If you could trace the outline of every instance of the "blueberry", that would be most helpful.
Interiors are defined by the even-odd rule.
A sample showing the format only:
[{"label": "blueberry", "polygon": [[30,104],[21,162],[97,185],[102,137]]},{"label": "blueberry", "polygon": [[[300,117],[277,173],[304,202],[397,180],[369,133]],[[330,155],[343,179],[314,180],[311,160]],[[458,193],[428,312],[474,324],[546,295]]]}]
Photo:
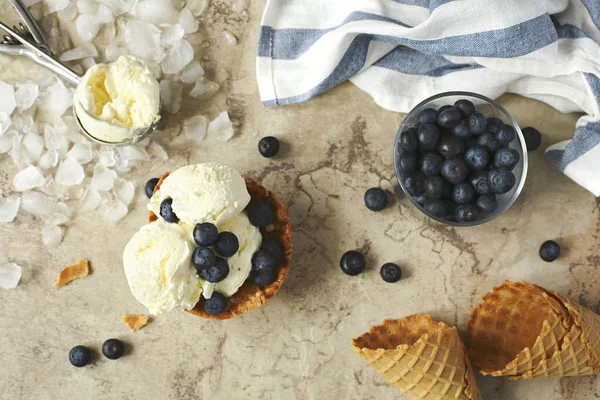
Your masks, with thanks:
[{"label": "blueberry", "polygon": [[278,139],[272,136],[267,136],[269,137],[264,137],[259,141],[258,145],[258,149],[260,153],[263,157],[269,158],[275,156],[279,152],[280,148],[280,143]]},{"label": "blueberry", "polygon": [[217,240],[214,245],[214,249],[223,257],[230,257],[237,253],[239,247],[239,243],[238,239],[234,233],[230,232],[221,232],[218,236]]},{"label": "blueberry", "polygon": [[454,107],[451,105],[445,105],[441,107],[440,107],[438,111],[438,118],[440,114],[441,113],[446,110]]},{"label": "blueberry", "polygon": [[91,351],[87,347],[79,345],[72,348],[69,353],[69,360],[72,365],[76,367],[83,367],[88,364],[91,360]]},{"label": "blueberry", "polygon": [[452,197],[455,202],[459,204],[469,204],[473,200],[474,194],[474,190],[472,186],[468,183],[464,182],[456,185],[453,188]]},{"label": "blueberry", "polygon": [[124,344],[120,340],[112,338],[114,339],[109,339],[104,342],[102,346],[102,352],[104,356],[111,360],[115,360],[121,357],[124,353]]},{"label": "blueberry", "polygon": [[497,168],[495,169],[491,169],[488,173],[488,178],[490,190],[493,193],[498,194],[502,194],[506,193],[511,190],[514,186],[516,182],[516,178],[512,172],[505,168]]},{"label": "blueberry", "polygon": [[433,124],[425,124],[419,127],[417,134],[418,141],[421,148],[427,150],[434,150],[439,140],[440,134],[439,130],[437,126]]},{"label": "blueberry", "polygon": [[380,274],[382,278],[385,282],[392,283],[398,282],[402,276],[402,272],[399,266],[395,264],[391,263],[386,263],[381,267]]},{"label": "blueberry", "polygon": [[478,137],[476,136],[474,136],[472,137],[466,141],[466,145],[467,149],[478,145]]},{"label": "blueberry", "polygon": [[253,254],[252,259],[252,271],[256,273],[261,274],[269,272],[273,272],[278,265],[278,261],[274,254],[266,250],[259,250]]},{"label": "blueberry", "polygon": [[445,158],[454,158],[464,153],[466,146],[465,141],[455,136],[451,135],[446,135],[441,137],[437,148],[439,153]]},{"label": "blueberry", "polygon": [[383,190],[379,188],[370,188],[365,192],[364,199],[365,204],[368,209],[372,211],[382,211],[387,206],[388,202],[388,197],[387,193]]},{"label": "blueberry", "polygon": [[446,203],[444,201],[440,200],[428,200],[423,207],[427,213],[437,217],[442,217],[446,215],[447,213]]},{"label": "blueberry", "polygon": [[556,241],[550,240],[543,243],[540,248],[539,253],[541,259],[547,262],[552,262],[559,258],[561,252],[560,245]]},{"label": "blueberry", "polygon": [[167,222],[172,223],[176,223],[180,220],[179,219],[176,215],[172,209],[173,198],[166,198],[161,202],[160,207],[160,216]]},{"label": "blueberry", "polygon": [[456,208],[455,213],[455,217],[458,222],[470,222],[475,221],[478,217],[478,210],[472,205],[468,204],[466,205],[460,205]]},{"label": "blueberry", "polygon": [[210,315],[217,315],[225,311],[228,305],[228,301],[226,297],[222,294],[218,292],[213,292],[212,296],[208,299],[205,300],[203,307],[206,312]]},{"label": "blueberry", "polygon": [[250,276],[251,281],[256,285],[262,288],[271,284],[276,280],[277,276],[277,274],[273,271],[265,273],[252,273]]},{"label": "blueberry", "polygon": [[496,133],[496,138],[499,143],[506,145],[510,143],[515,138],[516,134],[515,129],[510,125],[504,124],[500,130]]},{"label": "blueberry", "polygon": [[413,152],[417,150],[419,142],[418,142],[416,129],[413,128],[406,130],[401,134],[400,138],[400,142],[399,144],[401,149],[408,152]]},{"label": "blueberry", "polygon": [[486,117],[481,113],[477,111],[470,115],[469,120],[469,127],[471,132],[475,135],[479,135],[485,132],[486,126]]},{"label": "blueberry", "polygon": [[412,196],[412,199],[418,204],[422,206],[429,200],[429,197],[424,193],[414,196]]},{"label": "blueberry", "polygon": [[465,154],[465,161],[471,169],[479,170],[484,169],[489,165],[490,159],[490,155],[487,149],[482,146],[478,145],[468,149]]},{"label": "blueberry", "polygon": [[443,127],[450,128],[460,123],[462,119],[461,112],[457,109],[453,107],[450,107],[438,113],[438,124]]},{"label": "blueberry", "polygon": [[457,158],[445,160],[443,164],[441,173],[448,183],[455,184],[461,183],[467,178],[469,171],[468,167],[464,160]]},{"label": "blueberry", "polygon": [[252,225],[258,227],[265,227],[269,225],[273,222],[274,218],[274,213],[273,209],[269,203],[263,202],[253,202],[248,208],[248,217]]},{"label": "blueberry", "polygon": [[416,196],[425,193],[425,178],[423,174],[419,172],[416,172],[405,178],[404,183],[405,188],[408,193],[412,196]]},{"label": "blueberry", "polygon": [[495,134],[497,134],[504,125],[504,123],[500,118],[496,117],[488,117],[486,123],[486,131]]},{"label": "blueberry", "polygon": [[536,150],[541,144],[541,136],[540,132],[536,129],[532,127],[525,127],[522,132],[526,143],[527,150],[532,151]]},{"label": "blueberry", "polygon": [[213,266],[216,261],[216,257],[211,249],[203,247],[198,247],[193,251],[192,256],[192,263],[195,267],[199,274],[201,274],[201,271],[205,270]]},{"label": "blueberry", "polygon": [[152,178],[148,180],[145,185],[145,193],[148,198],[151,198],[153,194],[155,187],[159,181],[159,178]]},{"label": "blueberry", "polygon": [[277,262],[279,262],[283,254],[284,249],[281,243],[278,239],[272,238],[263,238],[261,245],[261,249],[268,251],[274,255]]},{"label": "blueberry", "polygon": [[490,132],[487,132],[479,136],[478,141],[478,145],[482,146],[488,149],[488,151],[493,152],[497,151],[498,150],[502,147],[501,145],[497,140],[495,134]]},{"label": "blueberry", "polygon": [[442,162],[442,158],[438,154],[434,153],[426,153],[421,159],[420,166],[420,170],[422,174],[426,177],[430,177],[432,176],[439,175],[441,171]]},{"label": "blueberry", "polygon": [[475,112],[475,105],[470,101],[465,99],[461,99],[454,103],[454,107],[459,110],[464,117],[468,117]]},{"label": "blueberry", "polygon": [[354,276],[360,274],[364,270],[365,266],[365,261],[364,257],[360,252],[356,251],[347,251],[342,257],[340,261],[340,266],[343,272],[349,275]]},{"label": "blueberry", "polygon": [[473,134],[470,129],[468,120],[464,119],[466,120],[463,120],[457,125],[452,128],[452,131],[453,135],[459,138],[464,139],[468,139],[473,136]]},{"label": "blueberry", "polygon": [[413,152],[405,152],[399,155],[399,167],[402,173],[411,173],[415,171],[417,167],[418,161],[418,155]]},{"label": "blueberry", "polygon": [[512,170],[518,163],[520,159],[520,156],[517,150],[513,149],[500,149],[495,153],[494,157],[494,161],[493,165],[497,168],[502,167]]},{"label": "blueberry", "polygon": [[437,121],[437,115],[438,113],[436,109],[432,108],[426,108],[420,112],[417,118],[418,122],[421,124],[436,123]]},{"label": "blueberry", "polygon": [[438,200],[442,198],[444,194],[444,184],[446,183],[441,176],[434,176],[427,179],[425,183],[425,188],[427,197],[432,200]]},{"label": "blueberry", "polygon": [[486,194],[490,192],[488,177],[487,171],[477,171],[472,174],[470,178],[470,182],[475,191],[479,194]]},{"label": "blueberry", "polygon": [[230,269],[228,264],[226,260],[217,256],[214,263],[211,267],[204,269],[199,270],[199,274],[201,278],[210,283],[217,283],[223,281],[229,275]]},{"label": "blueberry", "polygon": [[196,244],[203,247],[208,247],[214,245],[217,239],[218,235],[218,231],[217,227],[213,224],[208,222],[195,225],[193,232],[193,238]]},{"label": "blueberry", "polygon": [[476,202],[477,206],[482,212],[487,213],[492,213],[497,209],[498,205],[497,199],[495,194],[489,193],[488,194],[484,194],[479,197]]}]

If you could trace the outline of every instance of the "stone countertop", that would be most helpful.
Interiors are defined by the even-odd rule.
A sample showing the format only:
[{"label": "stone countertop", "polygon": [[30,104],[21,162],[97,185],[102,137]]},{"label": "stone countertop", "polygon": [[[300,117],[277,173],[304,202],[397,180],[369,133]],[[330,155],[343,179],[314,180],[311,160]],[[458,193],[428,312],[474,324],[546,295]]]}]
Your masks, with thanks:
[{"label": "stone countertop", "polygon": [[[235,138],[225,144],[205,141],[193,146],[177,137],[166,147],[171,159],[159,168],[140,168],[133,179],[140,191],[145,180],[186,164],[213,160],[228,164],[270,188],[286,204],[294,227],[294,252],[292,269],[280,293],[265,307],[228,322],[208,321],[180,311],[156,317],[143,329],[132,334],[121,321],[121,313],[146,313],[129,291],[121,265],[122,250],[131,235],[147,220],[144,203],[136,203],[127,217],[115,225],[93,214],[78,215],[72,222],[60,247],[50,250],[42,246],[37,219],[0,225],[0,262],[14,261],[23,266],[23,279],[15,290],[0,290],[0,398],[5,399],[166,399],[170,400],[289,399],[389,399],[402,397],[351,350],[350,340],[386,318],[397,318],[416,313],[429,313],[464,332],[470,313],[483,294],[506,279],[525,280],[561,291],[596,311],[600,304],[599,258],[600,202],[548,164],[541,149],[531,154],[528,181],[518,201],[503,217],[477,228],[455,229],[428,220],[405,199],[395,201],[382,213],[369,212],[363,205],[364,190],[377,185],[393,191],[392,143],[402,115],[379,108],[365,93],[347,83],[303,105],[266,109],[259,100],[253,64],[263,2],[253,1],[246,14],[230,11],[230,2],[213,0],[205,13],[207,22],[191,41],[199,49],[202,41],[209,40],[207,69],[209,76],[219,82],[223,88],[211,102],[185,101],[181,113],[167,118],[166,138],[177,136],[184,118],[200,113],[213,117],[227,108],[238,126]],[[592,399],[600,397],[597,377],[550,379],[517,382],[478,376],[478,383],[486,400],[515,399]],[[544,133],[543,147],[571,136],[578,115],[564,115],[539,102],[507,94],[499,99],[522,126],[536,126]],[[98,356],[92,365],[78,370],[68,363],[68,350],[79,343],[99,351],[103,341],[113,336],[127,342],[127,356],[115,362]],[[27,60],[0,56],[0,78],[11,83],[50,75]],[[91,261],[91,275],[59,289],[51,286],[61,268],[83,257]],[[350,248],[364,251],[369,266],[360,277],[345,276],[338,268],[339,257]],[[256,149],[259,136],[276,135],[284,142],[283,151],[273,160],[261,158]],[[566,255],[552,264],[543,263],[538,256],[539,245],[548,238],[560,240]],[[386,262],[399,262],[407,276],[398,284],[386,284],[379,276],[379,266]],[[9,194],[15,167],[7,156],[1,155],[0,194]],[[228,45],[221,32],[225,27],[241,39],[238,45]],[[17,14],[2,15],[4,21],[14,23]],[[1,9],[9,9],[7,0],[0,0]]]}]

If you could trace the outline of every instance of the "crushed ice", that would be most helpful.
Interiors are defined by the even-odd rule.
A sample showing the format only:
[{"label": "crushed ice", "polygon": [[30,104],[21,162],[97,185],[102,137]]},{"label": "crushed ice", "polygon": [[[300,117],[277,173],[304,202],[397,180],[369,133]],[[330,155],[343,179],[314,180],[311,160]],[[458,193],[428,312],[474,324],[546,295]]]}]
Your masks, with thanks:
[{"label": "crushed ice", "polygon": [[22,274],[22,268],[14,262],[7,262],[9,263],[0,264],[0,287],[4,289],[12,289],[16,288],[21,278]]}]

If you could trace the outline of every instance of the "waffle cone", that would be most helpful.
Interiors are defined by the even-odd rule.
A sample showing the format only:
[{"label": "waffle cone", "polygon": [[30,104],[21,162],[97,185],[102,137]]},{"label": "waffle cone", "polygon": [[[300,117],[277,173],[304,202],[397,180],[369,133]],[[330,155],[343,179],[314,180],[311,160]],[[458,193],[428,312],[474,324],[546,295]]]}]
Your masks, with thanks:
[{"label": "waffle cone", "polygon": [[432,400],[482,400],[462,341],[455,327],[450,327],[440,322],[435,322],[429,315],[415,315],[398,320],[385,320],[382,326],[373,327],[366,333],[352,341],[353,349],[372,367],[382,375],[409,399]]},{"label": "waffle cone", "polygon": [[[264,228],[260,228],[261,235],[266,238],[276,238],[281,242],[284,252],[279,267],[277,279],[271,284],[263,288],[258,287],[248,279],[233,296],[231,296],[226,310],[218,315],[211,315],[206,312],[203,307],[205,299],[202,297],[193,309],[187,311],[195,315],[208,319],[223,320],[230,319],[262,306],[270,300],[280,288],[288,273],[290,268],[293,247],[291,241],[292,232],[290,220],[284,207],[268,190],[250,178],[245,178],[246,185],[252,201],[263,201],[268,203],[273,207],[275,216],[272,230],[268,231]],[[165,173],[154,188],[155,193],[169,173]],[[148,222],[154,222],[159,218],[151,211]]]},{"label": "waffle cone", "polygon": [[507,281],[484,296],[479,307],[474,310],[469,325],[469,356],[474,365],[483,375],[506,376],[513,380],[543,377],[581,376],[600,372],[600,317],[589,310],[555,292],[525,282],[515,283]]}]

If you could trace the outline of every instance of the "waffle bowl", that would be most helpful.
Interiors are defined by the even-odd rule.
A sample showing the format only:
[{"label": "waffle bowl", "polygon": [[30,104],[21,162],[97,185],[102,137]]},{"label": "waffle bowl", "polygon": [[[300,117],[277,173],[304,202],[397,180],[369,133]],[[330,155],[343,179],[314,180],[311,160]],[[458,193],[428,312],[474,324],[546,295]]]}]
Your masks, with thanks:
[{"label": "waffle bowl", "polygon": [[[261,235],[265,238],[274,238],[280,241],[284,251],[279,267],[278,275],[275,281],[269,285],[261,288],[254,284],[248,278],[234,295],[229,298],[227,309],[218,315],[211,315],[206,312],[203,307],[205,300],[202,296],[194,308],[186,311],[190,313],[204,318],[216,320],[224,320],[233,318],[264,305],[275,295],[280,288],[288,273],[291,265],[292,250],[293,246],[291,242],[292,230],[290,220],[284,207],[280,201],[275,198],[271,192],[250,178],[245,178],[246,185],[252,201],[263,201],[268,203],[273,207],[274,213],[273,229],[268,231],[264,228],[260,228]],[[168,177],[170,173],[165,173],[154,188],[154,193],[158,191],[163,181]],[[149,222],[157,221],[159,217],[150,211],[149,216]]]}]

